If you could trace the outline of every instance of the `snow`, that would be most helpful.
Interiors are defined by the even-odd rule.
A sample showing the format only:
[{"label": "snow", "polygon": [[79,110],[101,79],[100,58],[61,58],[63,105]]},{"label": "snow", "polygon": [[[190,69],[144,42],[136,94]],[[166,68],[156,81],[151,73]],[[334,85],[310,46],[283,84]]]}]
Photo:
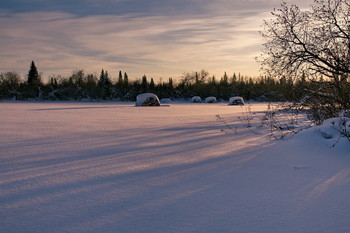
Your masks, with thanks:
[{"label": "snow", "polygon": [[137,96],[135,106],[159,106],[160,104],[160,102],[158,96],[152,93],[142,93],[144,94],[140,94]]},{"label": "snow", "polygon": [[195,96],[193,97],[192,98],[192,102],[195,103],[201,103],[201,97],[199,96]]},{"label": "snow", "polygon": [[335,118],[329,119],[323,122],[322,126],[318,128],[322,136],[326,139],[333,139],[329,141],[333,142],[333,146],[334,145],[336,144],[340,136],[343,136],[350,137],[350,118],[342,117],[338,118]]},{"label": "snow", "polygon": [[228,106],[229,105],[244,105],[244,99],[241,97],[235,96],[237,97],[231,97],[229,100]]},{"label": "snow", "polygon": [[160,103],[166,104],[167,103],[172,103],[172,100],[169,98],[164,98],[160,100]]},{"label": "snow", "polygon": [[[350,143],[346,137],[336,137],[338,132],[330,130],[337,124],[326,122],[321,126],[307,129],[288,140],[271,141],[267,135],[269,130],[259,126],[268,104],[250,103],[252,114],[251,127],[247,128],[240,119],[246,112],[245,106],[234,108],[224,103],[212,105],[197,105],[190,103],[173,103],[170,107],[150,108],[136,108],[133,103],[15,103],[0,103],[0,232],[54,232],[222,232],[245,233],[272,232],[309,233],[350,232],[349,218],[350,214]],[[236,129],[236,133],[231,132],[224,125],[217,121],[215,115],[219,115]],[[333,137],[324,137],[323,132],[328,132]]]},{"label": "snow", "polygon": [[217,101],[216,97],[210,96],[211,97],[206,97],[205,100],[206,103],[217,103]]}]

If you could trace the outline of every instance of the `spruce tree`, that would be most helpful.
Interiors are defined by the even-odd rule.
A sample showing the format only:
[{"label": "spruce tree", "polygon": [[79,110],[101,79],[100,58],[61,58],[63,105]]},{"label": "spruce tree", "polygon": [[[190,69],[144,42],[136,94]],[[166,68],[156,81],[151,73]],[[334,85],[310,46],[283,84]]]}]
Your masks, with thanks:
[{"label": "spruce tree", "polygon": [[221,82],[222,84],[226,84],[227,86],[228,82],[228,77],[226,72],[225,72],[223,77],[222,78]]},{"label": "spruce tree", "polygon": [[110,79],[109,78],[108,72],[102,69],[100,76],[100,78],[98,82],[98,84],[100,91],[100,97],[103,99],[110,99],[112,96],[112,83]]},{"label": "spruce tree", "polygon": [[127,88],[129,81],[128,80],[128,76],[126,72],[124,74],[124,84]]},{"label": "spruce tree", "polygon": [[169,86],[172,91],[174,87],[173,84],[173,80],[170,76],[168,83],[168,87]]},{"label": "spruce tree", "polygon": [[155,87],[155,84],[153,79],[152,77],[149,85],[150,90],[153,91]]},{"label": "spruce tree", "polygon": [[236,73],[234,73],[232,79],[231,84],[235,84],[237,82],[237,78]]},{"label": "spruce tree", "polygon": [[41,83],[40,76],[36,67],[34,61],[32,61],[30,67],[27,78],[27,88],[24,93],[25,96],[30,99],[32,98],[36,98],[40,97],[40,85]]},{"label": "spruce tree", "polygon": [[32,61],[30,67],[30,69],[28,73],[27,82],[30,85],[38,85],[40,82],[40,76],[36,67],[34,61]]},{"label": "spruce tree", "polygon": [[145,74],[142,78],[141,85],[141,91],[143,92],[147,92],[148,90],[149,85],[147,79],[146,75]]},{"label": "spruce tree", "polygon": [[100,78],[98,82],[98,84],[101,88],[102,87],[105,85],[106,79],[104,70],[102,69],[100,76]]},{"label": "spruce tree", "polygon": [[123,80],[122,73],[120,70],[119,72],[117,84],[120,88],[121,87],[123,86]]}]

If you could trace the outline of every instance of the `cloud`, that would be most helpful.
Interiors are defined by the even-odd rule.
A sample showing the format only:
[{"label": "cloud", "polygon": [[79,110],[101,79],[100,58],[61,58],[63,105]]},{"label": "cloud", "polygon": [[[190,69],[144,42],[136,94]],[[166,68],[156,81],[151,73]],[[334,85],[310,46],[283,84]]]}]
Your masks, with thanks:
[{"label": "cloud", "polygon": [[2,0],[1,7],[2,8],[12,12],[35,12],[39,11],[50,12],[57,11],[69,13],[81,16],[94,15],[107,15],[111,14],[115,15],[119,15],[135,13],[147,15],[158,15],[180,14],[193,12],[201,9],[206,2],[205,1],[187,0],[73,0],[75,1],[67,0]]},{"label": "cloud", "polygon": [[[277,6],[282,2],[279,0],[73,0],[3,0],[0,7],[3,9],[14,13],[25,12],[36,12],[40,11],[45,12],[64,12],[80,16],[101,15],[116,15],[141,14],[150,16],[157,15],[169,16],[170,15],[193,15],[214,14],[219,12],[226,13],[231,13],[243,11],[249,11],[256,10],[265,11]],[[292,3],[296,3],[299,5],[303,5],[311,3],[311,0],[284,0],[287,2]]]},{"label": "cloud", "polygon": [[1,26],[2,35],[0,39],[1,44],[7,45],[0,48],[0,54],[5,55],[8,59],[1,64],[1,70],[11,67],[15,68],[20,64],[28,64],[32,59],[37,61],[39,67],[45,67],[44,72],[61,73],[69,73],[74,69],[82,68],[97,71],[103,68],[107,69],[133,69],[137,75],[144,73],[152,73],[163,76],[171,76],[190,70],[203,68],[207,69],[219,66],[216,70],[222,68],[222,73],[227,69],[234,69],[235,61],[248,55],[253,57],[255,51],[249,49],[256,47],[259,42],[256,38],[257,25],[252,26],[251,19],[246,18],[246,24],[238,23],[234,18],[221,16],[208,18],[204,17],[187,18],[158,16],[146,16],[138,17],[134,15],[124,16],[93,16],[78,18],[71,14],[59,13],[20,13],[9,18],[2,17],[5,26]]},{"label": "cloud", "polygon": [[[225,0],[208,1],[204,0],[152,1],[141,0],[137,1],[123,0],[91,0],[87,1],[61,1],[47,7],[48,9],[67,8],[74,2],[76,9],[82,4],[88,2],[90,10],[80,9],[81,12],[111,6],[113,11],[117,6],[121,14],[100,14],[82,15],[71,11],[57,11],[25,12],[15,13],[7,11],[0,11],[1,30],[0,43],[5,46],[0,46],[0,73],[13,69],[26,74],[31,60],[35,61],[38,68],[45,75],[58,74],[67,75],[77,69],[83,69],[87,72],[98,72],[103,68],[116,76],[119,70],[127,71],[130,77],[140,77],[144,74],[158,78],[178,77],[184,72],[205,69],[218,76],[226,72],[240,72],[249,75],[258,75],[258,64],[254,62],[254,57],[259,54],[262,41],[258,34],[263,18],[268,17],[268,9],[276,0],[271,0],[269,4],[262,0],[255,1]],[[25,0],[12,0],[18,3]],[[42,3],[38,0],[33,2],[37,4]]]}]

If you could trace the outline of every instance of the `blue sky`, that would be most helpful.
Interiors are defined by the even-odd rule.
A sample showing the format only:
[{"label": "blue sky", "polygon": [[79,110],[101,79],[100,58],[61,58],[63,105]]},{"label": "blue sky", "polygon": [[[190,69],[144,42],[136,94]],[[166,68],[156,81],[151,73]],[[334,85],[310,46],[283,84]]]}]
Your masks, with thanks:
[{"label": "blue sky", "polygon": [[[24,76],[29,68],[30,63],[33,59],[45,78],[54,74],[65,76],[70,74],[75,70],[82,69],[88,73],[98,73],[103,69],[107,70],[115,78],[119,70],[128,73],[130,78],[140,78],[143,74],[158,79],[178,78],[185,72],[197,71],[204,69],[219,78],[226,72],[231,75],[235,72],[253,76],[259,76],[259,66],[253,58],[260,53],[262,40],[258,33],[264,19],[270,18],[270,13],[274,7],[279,7],[281,1],[276,0],[122,0],[2,0],[0,4],[0,73],[14,70]],[[307,7],[312,0],[291,0],[287,3],[294,3],[302,7]]]}]

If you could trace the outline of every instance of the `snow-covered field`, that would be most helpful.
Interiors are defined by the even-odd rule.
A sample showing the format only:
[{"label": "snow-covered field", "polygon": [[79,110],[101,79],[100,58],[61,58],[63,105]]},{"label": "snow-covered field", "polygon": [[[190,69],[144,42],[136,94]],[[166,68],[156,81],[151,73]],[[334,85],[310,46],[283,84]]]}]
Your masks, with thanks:
[{"label": "snow-covered field", "polygon": [[[118,232],[127,233],[186,232],[279,233],[333,233],[350,232],[350,144],[346,138],[341,138],[335,148],[331,147],[336,138],[326,139],[319,128],[308,129],[289,140],[279,141],[269,141],[267,135],[268,129],[257,127],[267,104],[251,104],[253,128],[246,128],[242,117],[246,111],[245,107],[222,104],[192,104],[178,103],[156,107],[134,107],[134,103],[0,103],[0,233],[18,232],[43,233],[85,232],[98,233]],[[233,127],[237,127],[237,134],[221,132],[227,127],[216,120],[217,113]]]}]

